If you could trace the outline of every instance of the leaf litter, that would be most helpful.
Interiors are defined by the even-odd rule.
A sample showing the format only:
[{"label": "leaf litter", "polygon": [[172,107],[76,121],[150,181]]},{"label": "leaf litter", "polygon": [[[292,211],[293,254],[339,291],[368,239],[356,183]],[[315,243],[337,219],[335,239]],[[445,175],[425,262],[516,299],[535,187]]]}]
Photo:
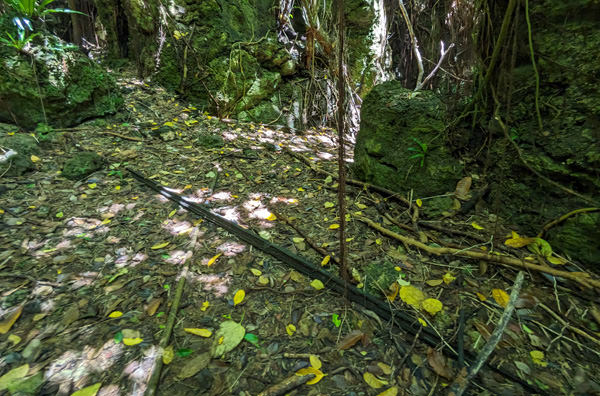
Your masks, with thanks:
[{"label": "leaf litter", "polygon": [[[336,147],[331,145],[334,130],[310,128],[299,135],[261,125],[226,122],[179,102],[157,87],[137,87],[124,80],[132,89],[127,98],[130,110],[109,122],[91,121],[78,130],[61,132],[58,139],[76,140],[80,146],[103,155],[107,167],[76,183],[60,176],[61,163],[78,149],[60,144],[46,145],[38,173],[1,181],[8,186],[2,197],[0,271],[0,344],[3,354],[0,370],[0,390],[35,394],[57,390],[66,394],[91,395],[115,390],[121,394],[143,394],[158,359],[168,365],[157,389],[179,394],[255,394],[298,373],[313,374],[300,393],[402,395],[402,389],[428,394],[440,376],[446,384],[459,376],[460,366],[440,352],[453,342],[461,319],[465,347],[476,354],[490,336],[505,305],[515,270],[454,256],[446,260],[382,234],[354,218],[364,215],[395,231],[410,235],[410,213],[374,191],[349,188],[348,203],[361,212],[349,213],[347,237],[354,282],[399,310],[413,313],[415,326],[433,326],[442,338],[435,349],[381,321],[374,314],[328,291],[328,285],[300,274],[143,188],[123,170],[130,165],[152,179],[271,241],[334,272],[337,261]],[[495,353],[515,375],[549,392],[564,393],[575,387],[598,390],[600,318],[590,293],[571,283],[559,284],[533,272],[516,313]],[[422,243],[471,247],[489,239],[489,231],[498,226],[493,217],[480,214],[468,218],[431,219],[444,226],[414,235]],[[543,239],[520,236],[508,227],[499,227],[506,244],[495,246],[495,253],[565,264]],[[158,349],[178,280],[183,276],[187,281],[169,345]],[[471,180],[464,179],[457,187],[457,198],[468,199]],[[480,380],[484,388],[495,389],[499,380],[488,376]],[[144,140],[137,143],[103,132],[114,131]],[[414,200],[420,211],[427,207],[427,199]],[[178,131],[174,134],[160,134],[160,125]],[[204,145],[206,135],[221,137]],[[458,239],[443,229],[461,232]],[[517,387],[504,379],[503,387]]]}]

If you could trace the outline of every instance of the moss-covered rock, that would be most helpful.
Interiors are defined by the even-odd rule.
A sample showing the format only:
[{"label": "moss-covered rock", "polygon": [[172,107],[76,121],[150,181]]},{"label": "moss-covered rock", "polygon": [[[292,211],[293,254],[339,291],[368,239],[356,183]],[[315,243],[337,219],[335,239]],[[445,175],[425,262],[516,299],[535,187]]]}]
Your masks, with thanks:
[{"label": "moss-covered rock", "polygon": [[[17,154],[9,158],[5,161],[0,162],[0,174],[2,174],[6,171],[6,176],[20,176],[30,170],[34,169],[34,165],[31,159],[31,155],[39,155],[40,149],[38,144],[35,138],[27,134],[20,133],[0,138],[0,146],[6,149],[15,151]],[[7,124],[1,124],[4,125],[0,129],[13,130],[16,129]]]},{"label": "moss-covered rock", "polygon": [[[355,147],[353,171],[357,177],[365,181],[400,192],[406,192],[413,189],[416,195],[421,197],[441,194],[454,190],[456,183],[462,176],[462,165],[450,155],[443,138],[445,109],[441,101],[431,92],[426,91],[414,92],[403,88],[400,82],[391,81],[376,86],[364,100],[361,111],[361,122]],[[419,154],[423,155],[415,158]]]},{"label": "moss-covered rock", "polygon": [[593,213],[582,213],[568,219],[562,224],[555,228],[550,230],[546,238],[551,245],[553,249],[561,252],[586,264],[597,265],[600,261],[600,213],[597,212]]},{"label": "moss-covered rock", "polygon": [[7,54],[0,59],[0,121],[12,122],[16,121],[22,128],[33,129],[39,123],[46,123],[55,127],[67,127],[75,125],[89,118],[102,116],[116,112],[123,102],[112,76],[73,46],[66,43],[51,35],[43,35],[40,40],[44,40],[44,45],[34,46],[28,54],[13,52]]},{"label": "moss-covered rock", "polygon": [[103,164],[102,157],[93,152],[79,152],[72,157],[71,159],[67,160],[63,168],[62,175],[71,180],[79,180],[84,178],[90,174],[102,168]]}]

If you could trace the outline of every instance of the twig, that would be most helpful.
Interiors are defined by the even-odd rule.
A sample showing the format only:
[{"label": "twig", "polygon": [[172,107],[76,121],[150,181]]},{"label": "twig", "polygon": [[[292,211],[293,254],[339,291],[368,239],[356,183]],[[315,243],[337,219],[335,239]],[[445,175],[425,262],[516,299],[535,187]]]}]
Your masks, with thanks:
[{"label": "twig", "polygon": [[537,237],[542,238],[547,231],[553,227],[561,223],[571,217],[581,213],[589,213],[593,212],[600,211],[600,207],[592,207],[588,208],[583,208],[571,211],[563,215],[556,219],[549,222],[543,226],[542,230],[538,233]]},{"label": "twig", "polygon": [[103,134],[110,135],[118,137],[123,139],[132,141],[143,142],[144,140],[140,138],[132,137],[114,132],[106,131],[105,131],[101,133]]},{"label": "twig", "polygon": [[163,364],[162,356],[164,348],[168,345],[175,321],[185,284],[185,274],[187,271],[187,267],[185,267],[179,280],[176,291],[165,328],[165,332],[159,344],[160,348],[159,356],[156,358],[153,372],[150,379],[144,396],[155,396],[158,385]]},{"label": "twig", "polygon": [[524,271],[519,271],[512,289],[508,303],[500,320],[488,342],[482,349],[473,365],[472,365],[466,378],[452,385],[448,394],[452,396],[461,396],[465,391],[470,383],[484,365],[491,354],[494,350],[501,339],[506,327],[508,324],[515,308],[515,304],[524,280]]},{"label": "twig", "polygon": [[277,396],[285,394],[291,390],[306,383],[307,382],[315,378],[315,374],[310,374],[302,376],[293,375],[285,379],[279,383],[271,386],[258,394],[257,396]]},{"label": "twig", "polygon": [[590,274],[585,272],[572,272],[557,270],[553,268],[536,264],[506,256],[493,255],[476,251],[462,250],[451,248],[439,248],[430,246],[423,243],[412,238],[401,235],[385,228],[371,220],[362,216],[356,215],[353,217],[365,223],[371,227],[390,237],[423,250],[430,254],[437,255],[443,255],[448,254],[493,262],[512,267],[523,268],[548,274],[572,280],[588,288],[592,288],[600,289],[600,280],[592,279]]}]

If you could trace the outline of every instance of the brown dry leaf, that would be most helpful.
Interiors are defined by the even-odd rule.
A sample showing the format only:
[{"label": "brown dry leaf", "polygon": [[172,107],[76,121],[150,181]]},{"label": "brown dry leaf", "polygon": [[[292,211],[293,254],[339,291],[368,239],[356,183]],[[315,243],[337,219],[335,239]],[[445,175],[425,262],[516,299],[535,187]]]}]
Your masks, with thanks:
[{"label": "brown dry leaf", "polygon": [[430,347],[427,352],[427,359],[429,364],[435,373],[444,378],[448,380],[452,379],[453,377],[452,369],[448,366],[446,357],[440,352]]},{"label": "brown dry leaf", "polygon": [[386,296],[389,301],[393,302],[397,296],[400,288],[399,284],[396,281],[389,286]]},{"label": "brown dry leaf", "polygon": [[455,191],[455,196],[459,199],[464,201],[468,200],[469,196],[469,192],[472,182],[472,178],[469,176],[463,178],[457,183]]},{"label": "brown dry leaf", "polygon": [[362,331],[358,330],[355,330],[351,332],[341,340],[337,347],[340,350],[345,350],[350,348],[354,346],[358,341],[362,340],[365,335]]},{"label": "brown dry leaf", "polygon": [[20,305],[2,321],[0,323],[0,334],[5,334],[9,331],[21,314],[24,306]]},{"label": "brown dry leaf", "polygon": [[475,323],[474,321],[474,325],[483,338],[487,341],[489,340],[491,336],[491,332],[489,328],[484,324],[480,322],[476,321]]},{"label": "brown dry leaf", "polygon": [[153,316],[156,312],[160,305],[163,299],[159,298],[155,298],[150,301],[147,305],[145,309],[146,312],[148,316]]}]

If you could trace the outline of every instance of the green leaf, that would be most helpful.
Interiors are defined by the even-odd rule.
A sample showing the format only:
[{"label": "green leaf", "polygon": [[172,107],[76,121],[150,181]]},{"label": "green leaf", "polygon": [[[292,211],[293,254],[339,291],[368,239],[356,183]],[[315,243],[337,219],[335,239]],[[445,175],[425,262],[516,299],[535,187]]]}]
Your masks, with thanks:
[{"label": "green leaf", "polygon": [[258,337],[254,334],[250,333],[246,333],[244,337],[244,339],[255,346],[259,346],[258,343]]},{"label": "green leaf", "polygon": [[341,321],[338,314],[332,314],[332,321],[335,326],[338,327],[341,325]]},{"label": "green leaf", "polygon": [[182,357],[186,357],[192,354],[193,352],[191,349],[187,348],[181,348],[183,349],[178,349],[176,352],[177,356]]}]

